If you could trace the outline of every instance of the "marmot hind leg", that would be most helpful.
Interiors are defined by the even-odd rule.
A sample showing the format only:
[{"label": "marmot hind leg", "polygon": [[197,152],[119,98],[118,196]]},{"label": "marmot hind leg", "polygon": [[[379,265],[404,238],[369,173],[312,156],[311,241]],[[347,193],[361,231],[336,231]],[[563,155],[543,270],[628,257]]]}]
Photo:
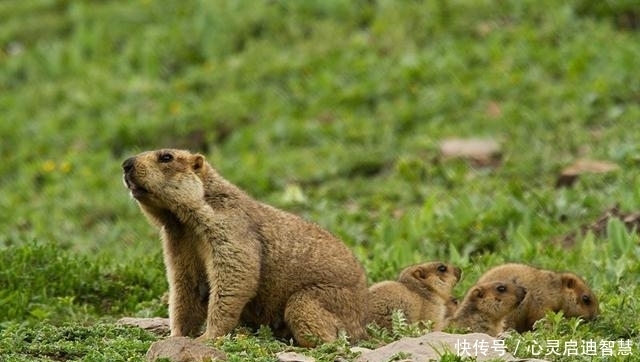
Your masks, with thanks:
[{"label": "marmot hind leg", "polygon": [[303,347],[315,347],[318,343],[334,341],[337,338],[339,330],[339,323],[335,315],[324,308],[319,300],[315,298],[313,291],[303,290],[291,296],[285,308],[284,318],[296,342]]},{"label": "marmot hind leg", "polygon": [[[348,306],[353,304],[355,298],[350,295],[350,291],[342,290],[312,288],[299,291],[290,297],[285,308],[284,318],[294,338],[299,345],[305,347],[313,347],[320,343],[333,341],[337,339],[341,331],[346,332],[349,338],[355,340],[362,338],[366,333],[363,326],[353,317],[362,311],[348,311]],[[334,311],[328,310],[326,306],[338,307]],[[345,311],[344,315],[337,315],[338,311]]]}]

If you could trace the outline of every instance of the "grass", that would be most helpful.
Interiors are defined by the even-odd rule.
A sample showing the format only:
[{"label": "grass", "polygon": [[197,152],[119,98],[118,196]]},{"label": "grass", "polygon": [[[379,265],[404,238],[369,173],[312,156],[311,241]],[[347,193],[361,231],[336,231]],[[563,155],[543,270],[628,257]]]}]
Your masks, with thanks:
[{"label": "grass", "polygon": [[[582,236],[567,250],[553,240],[590,221],[617,202],[626,213],[640,209],[640,99],[638,7],[633,1],[468,1],[373,1],[237,2],[122,1],[26,1],[0,3],[0,18],[6,19],[0,31],[0,135],[0,209],[0,361],[41,360],[138,361],[156,336],[113,324],[118,317],[167,315],[162,295],[167,290],[157,233],[145,220],[121,184],[120,162],[138,151],[170,146],[204,152],[221,173],[259,199],[314,220],[345,240],[363,262],[371,282],[393,278],[404,265],[438,258],[462,266],[465,276],[455,292],[461,296],[488,267],[507,261],[530,263],[546,268],[571,270],[585,277],[601,299],[602,318],[587,324],[552,315],[532,333],[514,336],[511,346],[558,340],[633,341],[632,356],[611,356],[610,361],[636,361],[640,355],[640,243],[637,235],[613,220],[605,236]],[[498,139],[504,152],[498,168],[482,168],[461,160],[443,161],[439,156],[439,142],[448,137],[476,137]],[[296,349],[261,333],[254,334],[241,330],[215,343],[233,359],[274,360],[276,351]],[[607,160],[621,167],[614,173],[582,176],[572,188],[553,187],[560,170],[580,158]],[[342,342],[307,351],[319,360],[353,357]],[[395,335],[373,331],[374,341],[387,342],[414,332],[413,327],[400,325]],[[553,360],[600,360],[584,356],[555,356]],[[532,356],[531,350],[519,349],[519,356]]]}]

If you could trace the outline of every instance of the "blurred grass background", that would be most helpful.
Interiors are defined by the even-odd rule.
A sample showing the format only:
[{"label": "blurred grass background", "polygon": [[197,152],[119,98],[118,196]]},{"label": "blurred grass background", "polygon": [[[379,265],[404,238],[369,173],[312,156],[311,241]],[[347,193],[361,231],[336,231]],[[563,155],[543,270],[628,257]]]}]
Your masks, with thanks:
[{"label": "blurred grass background", "polygon": [[[637,210],[640,204],[640,72],[639,5],[634,1],[545,0],[539,1],[389,1],[379,0],[239,1],[107,0],[99,1],[29,0],[0,2],[0,136],[0,255],[4,263],[0,275],[0,327],[26,321],[75,321],[127,314],[149,315],[167,312],[160,298],[166,288],[157,231],[147,223],[121,183],[120,161],[142,150],[174,146],[204,153],[224,176],[259,199],[310,218],[342,238],[360,257],[372,281],[394,277],[403,265],[440,258],[462,265],[467,275],[461,286],[468,287],[485,268],[508,259],[577,272],[586,277],[603,296],[604,311],[639,309],[627,297],[638,298],[639,249],[637,236],[618,227],[618,234],[581,238],[567,251],[552,240],[592,220],[617,202],[625,212]],[[476,167],[462,160],[441,161],[439,143],[448,137],[477,137],[498,140],[503,154],[499,167]],[[611,161],[621,167],[615,173],[582,176],[573,187],[557,189],[553,186],[562,168],[581,158]],[[615,317],[601,327],[609,335],[638,336],[638,329]]]}]

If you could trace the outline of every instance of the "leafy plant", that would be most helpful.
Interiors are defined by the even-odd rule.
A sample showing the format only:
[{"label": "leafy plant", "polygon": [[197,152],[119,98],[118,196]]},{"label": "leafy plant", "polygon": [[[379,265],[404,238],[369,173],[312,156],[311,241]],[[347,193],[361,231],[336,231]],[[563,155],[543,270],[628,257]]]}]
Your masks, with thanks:
[{"label": "leafy plant", "polygon": [[[121,162],[141,150],[165,147],[187,148],[204,153],[221,174],[256,198],[313,220],[343,239],[363,263],[370,282],[394,278],[405,265],[431,260],[445,260],[464,269],[454,294],[461,296],[487,268],[512,260],[577,273],[587,280],[599,297],[602,315],[589,324],[551,314],[533,332],[513,336],[512,343],[541,345],[548,340],[637,341],[640,310],[639,234],[610,219],[603,234],[578,235],[569,247],[558,241],[615,204],[631,214],[640,208],[640,179],[638,175],[640,120],[637,14],[633,1],[508,1],[499,3],[463,0],[453,2],[321,1],[287,2],[213,1],[22,1],[0,3],[0,109],[0,157],[0,342],[2,358],[13,360],[142,360],[146,348],[156,337],[112,324],[120,316],[166,316],[166,284],[157,229],[148,224],[121,183]],[[240,329],[214,343],[233,359],[275,360],[274,353],[298,349],[266,332]],[[442,140],[453,137],[491,138],[500,144],[500,156],[495,165],[483,166],[461,159],[443,159],[439,150]],[[558,172],[578,159],[606,160],[619,166],[612,174],[581,174],[570,188],[555,188]],[[395,331],[369,330],[371,347],[429,330],[397,319]],[[343,339],[305,352],[320,360],[354,358]],[[631,356],[608,356],[611,361],[636,360],[640,354],[635,345]],[[442,360],[459,360],[446,352]]]}]

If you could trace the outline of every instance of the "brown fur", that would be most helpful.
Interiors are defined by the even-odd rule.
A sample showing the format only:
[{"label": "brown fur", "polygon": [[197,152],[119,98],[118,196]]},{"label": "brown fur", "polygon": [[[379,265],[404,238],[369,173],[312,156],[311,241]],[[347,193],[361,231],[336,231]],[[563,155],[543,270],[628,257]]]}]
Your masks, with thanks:
[{"label": "brown fur", "polygon": [[459,280],[461,275],[461,269],[439,262],[432,262],[408,267],[401,272],[397,281],[385,281],[372,285],[369,289],[369,320],[385,328],[391,329],[392,315],[395,310],[401,310],[410,324],[420,321],[432,321],[434,330],[441,330],[444,326],[446,316],[449,310],[452,289]]},{"label": "brown fur", "polygon": [[459,302],[457,298],[453,296],[448,300],[448,301],[446,305],[447,307],[447,311],[445,316],[446,318],[450,318],[454,315],[457,310],[459,306]]},{"label": "brown fur", "polygon": [[484,282],[509,279],[525,287],[528,291],[527,296],[523,302],[508,318],[506,324],[508,328],[513,328],[520,332],[531,330],[535,322],[544,317],[548,311],[557,312],[562,311],[566,317],[581,317],[588,320],[596,317],[599,313],[599,304],[597,298],[583,279],[572,273],[564,273],[545,270],[522,264],[505,264],[494,268],[485,273],[478,282]]},{"label": "brown fur", "polygon": [[501,282],[490,282],[477,284],[471,288],[461,303],[453,316],[449,321],[450,326],[469,329],[473,332],[485,333],[495,337],[504,330],[504,326],[505,320],[508,314],[516,309],[519,304],[523,301],[527,293],[524,288],[511,281]]},{"label": "brown fur", "polygon": [[366,275],[354,254],[337,238],[313,223],[255,200],[220,176],[201,155],[179,150],[166,149],[144,152],[123,162],[125,183],[147,218],[161,230],[165,262],[169,284],[169,311],[172,336],[197,335],[206,321],[206,328],[201,340],[225,335],[241,322],[251,326],[268,325],[279,333],[293,336],[300,346],[313,346],[319,341],[333,341],[344,330],[354,341],[366,336],[365,330],[367,298]]}]

